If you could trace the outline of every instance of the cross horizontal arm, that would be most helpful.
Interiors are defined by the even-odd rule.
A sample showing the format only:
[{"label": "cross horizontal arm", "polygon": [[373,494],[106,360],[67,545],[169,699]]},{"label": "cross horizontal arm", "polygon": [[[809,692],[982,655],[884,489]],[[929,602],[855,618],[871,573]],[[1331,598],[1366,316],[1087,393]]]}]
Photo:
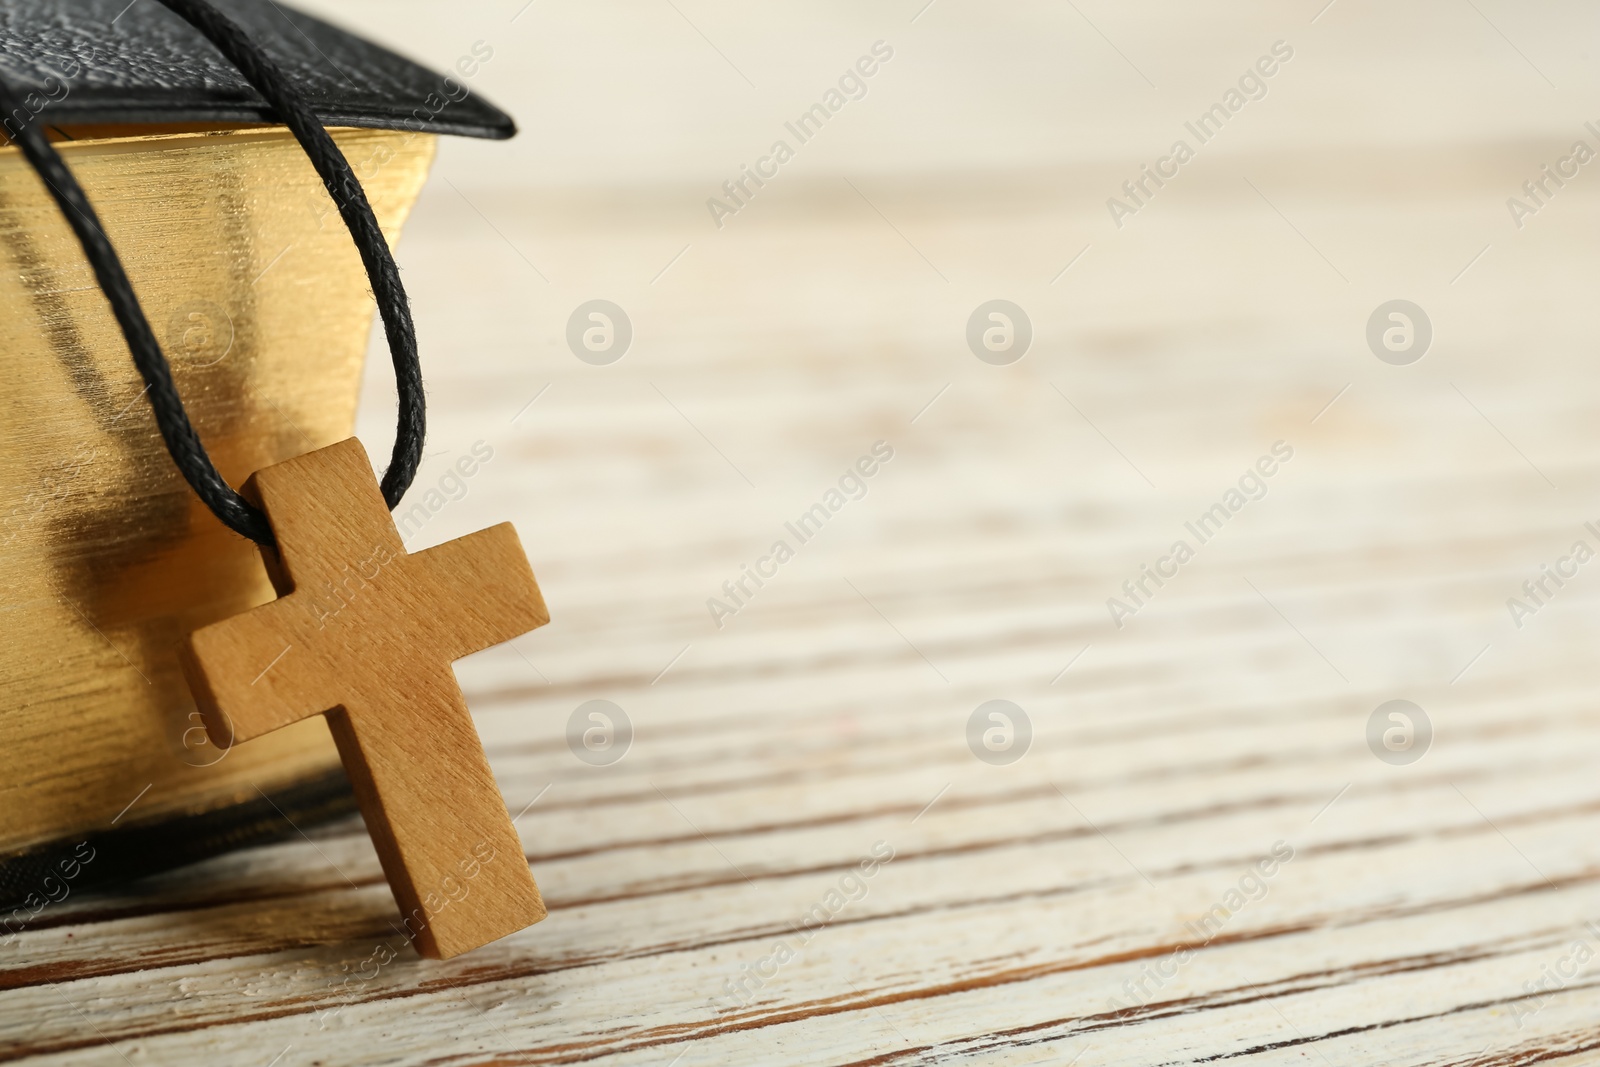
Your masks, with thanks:
[{"label": "cross horizontal arm", "polygon": [[298,684],[295,659],[296,644],[304,646],[304,606],[291,597],[260,606],[246,613],[194,631],[180,647],[180,657],[210,739],[220,748],[259,736],[324,711],[337,702],[336,694],[307,692]]},{"label": "cross horizontal arm", "polygon": [[454,660],[516,637],[549,622],[549,614],[516,531],[511,523],[503,523],[413,554],[408,561],[411,570],[441,594],[436,601],[443,615],[440,620],[449,659]]}]

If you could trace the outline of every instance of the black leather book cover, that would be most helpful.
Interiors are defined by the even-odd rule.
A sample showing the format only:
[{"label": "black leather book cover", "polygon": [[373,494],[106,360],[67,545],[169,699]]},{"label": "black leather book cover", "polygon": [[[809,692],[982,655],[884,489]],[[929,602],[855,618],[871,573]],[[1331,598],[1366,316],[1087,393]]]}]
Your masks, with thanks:
[{"label": "black leather book cover", "polygon": [[[0,73],[19,91],[47,97],[51,125],[198,122],[272,122],[271,110],[241,76],[194,28],[153,0],[0,0]],[[501,139],[516,133],[511,118],[469,90],[470,79],[459,72],[436,73],[346,31],[271,0],[214,0],[215,5],[245,29],[295,81],[325,125],[403,129]]]}]

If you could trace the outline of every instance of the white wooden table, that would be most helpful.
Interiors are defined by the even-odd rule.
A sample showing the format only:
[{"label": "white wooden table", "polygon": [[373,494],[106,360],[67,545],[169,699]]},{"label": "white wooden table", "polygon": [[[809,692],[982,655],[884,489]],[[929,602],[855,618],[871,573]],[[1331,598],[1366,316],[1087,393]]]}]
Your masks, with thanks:
[{"label": "white wooden table", "polygon": [[[524,120],[523,143],[447,146],[399,251],[418,314],[433,409],[424,491],[479,440],[495,455],[416,535],[415,548],[509,517],[518,524],[555,619],[549,627],[458,668],[551,915],[535,928],[448,963],[397,951],[393,904],[359,820],[60,907],[0,954],[0,1058],[82,1064],[737,1064],[1600,1063],[1600,788],[1599,564],[1586,565],[1517,628],[1506,602],[1600,523],[1592,298],[1600,187],[1587,169],[1519,231],[1503,201],[1584,132],[1577,10],[1387,13],[1348,1],[1324,13],[1241,7],[1202,25],[1177,12],[1023,12],[1005,30],[965,7],[766,17],[793,35],[786,45],[729,11],[485,7],[462,15],[401,4],[393,31],[438,65],[496,30],[484,88]],[[872,92],[720,231],[702,201],[877,37],[898,48]],[[1103,201],[1278,37],[1298,48],[1272,90],[1119,231]],[[1119,630],[1106,606],[1280,440],[1294,456]],[[894,456],[719,629],[706,607],[880,440]],[[566,349],[566,317],[595,297],[624,307],[635,335],[620,363],[590,367]],[[1436,336],[1421,362],[1391,367],[1367,350],[1367,316],[1395,297],[1423,306]],[[1021,362],[991,367],[967,350],[966,318],[993,297],[1024,307],[1035,335]],[[624,708],[636,735],[620,761],[591,767],[568,750],[567,717],[593,698]],[[1435,733],[1421,760],[1392,766],[1368,747],[1368,717],[1394,698],[1416,702]],[[1016,762],[993,766],[968,746],[968,718],[991,699],[1024,708],[1032,742]],[[1074,118],[1045,92],[1050,33],[1095,106]],[[372,365],[362,435],[378,455],[391,422],[387,366]],[[992,113],[998,166],[969,151]],[[380,7],[366,3],[341,17],[379,30]],[[1109,46],[1111,39],[1163,89],[1150,91]],[[727,109],[694,112],[699,91],[726,94]],[[647,79],[676,68],[662,99],[646,99]],[[708,43],[763,87],[749,92]]]}]

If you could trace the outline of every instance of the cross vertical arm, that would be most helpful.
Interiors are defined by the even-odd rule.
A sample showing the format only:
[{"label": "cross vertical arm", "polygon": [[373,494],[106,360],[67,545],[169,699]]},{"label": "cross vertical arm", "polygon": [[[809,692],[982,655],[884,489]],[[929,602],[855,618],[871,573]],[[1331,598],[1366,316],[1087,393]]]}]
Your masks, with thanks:
[{"label": "cross vertical arm", "polygon": [[426,958],[447,958],[540,921],[547,913],[452,670],[444,667],[392,675],[393,691],[383,694],[376,687],[327,718],[405,925],[405,930]]},{"label": "cross vertical arm", "polygon": [[274,584],[287,579],[297,587],[326,579],[336,580],[339,565],[378,554],[397,556],[405,554],[402,541],[375,480],[368,456],[359,441],[353,438],[258,471],[246,482],[242,492],[266,512],[277,541]]}]

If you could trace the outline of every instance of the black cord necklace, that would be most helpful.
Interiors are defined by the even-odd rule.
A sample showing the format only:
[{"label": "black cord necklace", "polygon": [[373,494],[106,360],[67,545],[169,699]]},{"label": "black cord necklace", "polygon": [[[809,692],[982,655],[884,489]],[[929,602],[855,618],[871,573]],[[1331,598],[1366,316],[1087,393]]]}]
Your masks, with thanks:
[{"label": "black cord necklace", "polygon": [[[397,433],[390,464],[379,484],[390,510],[397,506],[416,475],[425,436],[425,400],[413,323],[397,267],[360,184],[347,161],[302,96],[268,55],[236,24],[205,0],[158,0],[204,35],[261,95],[300,143],[338,208],[362,258],[382,318],[395,369],[399,405]],[[196,494],[226,526],[264,546],[275,547],[275,538],[265,515],[229,485],[218,472],[186,413],[173,381],[170,366],[154,336],[118,256],[86,195],[15,90],[0,78],[0,117],[8,116],[7,129],[48,188],[78,238],[131,351],[159,429],[174,462]]]}]

